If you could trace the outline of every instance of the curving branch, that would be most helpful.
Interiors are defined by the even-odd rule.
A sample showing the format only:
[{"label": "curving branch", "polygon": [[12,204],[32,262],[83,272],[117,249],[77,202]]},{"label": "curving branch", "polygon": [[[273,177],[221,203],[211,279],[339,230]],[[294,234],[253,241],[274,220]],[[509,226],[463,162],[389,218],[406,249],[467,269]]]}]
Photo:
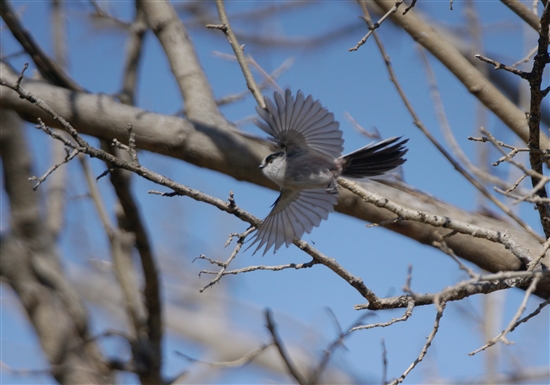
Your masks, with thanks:
[{"label": "curving branch", "polygon": [[502,3],[515,13],[530,26],[536,31],[540,33],[540,21],[536,15],[532,10],[528,8],[528,7],[518,0],[501,0]]}]

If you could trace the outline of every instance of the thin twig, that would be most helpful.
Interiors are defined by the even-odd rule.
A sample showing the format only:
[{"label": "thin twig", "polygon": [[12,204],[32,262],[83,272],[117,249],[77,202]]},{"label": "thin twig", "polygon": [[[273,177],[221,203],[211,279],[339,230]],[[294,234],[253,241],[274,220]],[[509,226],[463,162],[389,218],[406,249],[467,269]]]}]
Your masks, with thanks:
[{"label": "thin twig", "polygon": [[382,337],[381,343],[382,347],[382,361],[383,365],[382,380],[382,385],[386,385],[387,383],[387,372],[388,366],[387,351],[385,343],[385,341]]},{"label": "thin twig", "polygon": [[[67,151],[67,148],[65,148],[67,152],[65,157],[62,161],[57,163],[52,166],[40,177],[33,176],[28,179],[31,181],[38,181],[32,188],[36,191],[41,184],[46,181],[46,179],[62,165],[68,163],[80,153],[78,149],[74,149],[70,152]],[[39,118],[39,123],[38,127],[46,132],[50,129],[45,126],[43,122]]]},{"label": "thin twig", "polygon": [[175,353],[180,356],[191,362],[194,362],[204,364],[214,368],[229,368],[242,367],[251,362],[257,357],[264,351],[268,348],[274,344],[270,343],[268,344],[263,344],[259,347],[247,353],[241,357],[237,359],[232,361],[210,362],[202,361],[194,358],[182,352],[176,350]]},{"label": "thin twig", "polygon": [[[541,173],[533,169],[529,169],[521,163],[517,162],[510,157],[509,154],[506,154],[492,134],[481,126],[480,130],[487,138],[503,155],[503,161],[507,161],[523,171],[525,174],[530,176],[538,181],[531,191],[525,194],[524,197],[520,198],[519,201],[522,201],[534,195],[550,181],[550,177],[546,177]],[[538,195],[536,196],[542,199],[548,199],[545,197],[541,197]],[[542,150],[537,150],[540,152]]]},{"label": "thin twig", "polygon": [[221,25],[207,25],[208,28],[220,29],[226,36],[236,56],[241,68],[249,89],[255,98],[258,104],[261,108],[265,108],[265,103],[259,87],[256,83],[248,65],[243,51],[243,47],[239,44],[237,39],[230,25],[225,8],[223,0],[216,0],[216,4],[221,22]]},{"label": "thin twig", "polygon": [[417,45],[419,54],[426,70],[427,78],[437,118],[438,118],[439,124],[448,144],[451,148],[455,155],[465,167],[469,169],[474,175],[481,179],[489,182],[502,188],[506,188],[506,182],[482,169],[470,161],[459,145],[454,135],[444,109],[443,103],[434,72],[429,60],[424,49]]},{"label": "thin twig", "polygon": [[413,309],[415,304],[412,296],[408,303],[406,310],[402,316],[391,319],[390,321],[365,325],[361,325],[353,327],[350,332],[361,330],[365,330],[374,328],[381,327],[381,328],[390,326],[398,322],[403,322],[409,319],[412,315]]},{"label": "thin twig", "polygon": [[431,332],[427,338],[427,340],[421,351],[419,355],[409,367],[405,371],[398,379],[392,381],[391,385],[395,385],[403,382],[409,373],[414,369],[416,365],[422,361],[426,354],[438,331],[441,318],[442,318],[446,303],[442,303],[440,307],[437,312],[436,317],[433,328]]},{"label": "thin twig", "polygon": [[[354,330],[354,326],[347,328],[347,331],[341,330],[339,323],[337,325],[339,329],[338,337],[334,339],[334,341],[329,344],[328,348],[324,349],[322,357],[319,363],[308,380],[308,384],[317,384],[320,376],[328,364],[330,359],[337,347],[343,346],[345,340],[350,334]],[[358,318],[353,324],[356,325],[362,323],[364,319],[370,315],[369,313],[365,313]],[[330,313],[337,323],[336,317],[333,312],[331,310]]]},{"label": "thin twig", "polygon": [[295,366],[291,360],[284,346],[283,342],[279,336],[276,329],[276,325],[273,320],[273,316],[271,311],[268,307],[265,312],[266,321],[267,325],[266,326],[272,336],[273,342],[278,349],[279,353],[292,377],[301,385],[306,385],[307,383]]},{"label": "thin twig", "polygon": [[207,288],[211,287],[220,281],[220,280],[225,274],[227,268],[237,255],[242,247],[244,243],[246,238],[251,232],[255,230],[255,228],[251,227],[243,233],[238,236],[238,240],[236,245],[233,251],[226,262],[221,265],[221,269],[213,280],[205,286],[199,290],[202,294]]},{"label": "thin twig", "polygon": [[519,76],[524,79],[528,79],[530,77],[530,73],[528,72],[522,71],[514,67],[506,65],[503,64],[494,60],[478,54],[476,54],[475,57],[480,60],[487,63],[494,65],[494,69],[497,70],[503,69],[514,74]]},{"label": "thin twig", "polygon": [[536,273],[531,283],[525,293],[523,300],[518,309],[516,313],[505,329],[498,335],[492,339],[488,341],[485,345],[469,353],[470,356],[477,354],[477,353],[486,349],[495,344],[499,341],[502,341],[507,344],[511,343],[506,339],[506,335],[512,330],[520,324],[516,322],[524,311],[525,310],[527,301],[536,288],[537,284],[543,277],[542,273]]},{"label": "thin twig", "polygon": [[528,264],[528,271],[533,271],[534,269],[539,267],[539,263],[545,256],[547,252],[550,247],[550,239],[543,244],[543,247],[541,251],[537,257],[532,261]]},{"label": "thin twig", "polygon": [[[309,262],[305,263],[291,263],[282,265],[272,266],[258,265],[260,266],[250,266],[238,269],[232,270],[227,270],[223,271],[222,276],[229,275],[234,275],[256,271],[260,270],[267,271],[279,271],[289,269],[299,270],[300,269],[310,268],[315,265],[320,264],[317,260],[313,259]],[[201,255],[193,260],[206,260],[223,268],[224,262],[219,261],[210,259],[203,255]],[[207,274],[217,275],[221,273],[217,271],[201,270],[198,275]]]},{"label": "thin twig", "polygon": [[[247,56],[246,59],[248,64],[258,69],[261,74],[264,75],[264,79],[258,86],[260,90],[264,90],[271,85],[279,89],[279,87],[275,81],[280,75],[290,68],[294,61],[294,59],[290,58],[284,61],[279,67],[269,74],[266,73],[254,60],[251,56]],[[230,95],[217,99],[216,103],[220,106],[235,102],[241,100],[249,94],[250,90],[246,90],[239,93]],[[225,57],[231,59],[237,60],[236,56],[230,55],[220,54],[220,56]]]},{"label": "thin twig", "polygon": [[483,293],[486,294],[515,287],[526,287],[530,284],[536,273],[541,273],[546,277],[550,277],[550,271],[508,271],[492,274],[483,275],[460,282],[452,286],[446,288],[440,292],[433,294],[421,294],[413,293],[408,284],[403,289],[408,294],[395,297],[379,298],[377,303],[360,304],[354,306],[354,310],[374,310],[404,308],[407,307],[412,299],[415,306],[422,306],[444,301],[444,302],[457,301],[470,296]]},{"label": "thin twig", "polygon": [[[376,29],[380,27],[383,22],[392,14],[396,12],[399,7],[403,4],[403,0],[396,0],[394,6],[388,11],[375,23],[370,23],[370,21],[363,17],[366,23],[369,30],[365,36],[353,47],[348,49],[349,52],[357,51],[360,47],[366,43],[371,34],[373,34]],[[361,0],[359,5],[366,7],[366,1]],[[407,9],[405,12],[409,11]]]},{"label": "thin twig", "polygon": [[534,48],[530,50],[526,56],[513,64],[510,66],[514,68],[521,64],[529,62],[536,53],[538,49],[538,46],[535,46]]},{"label": "thin twig", "polygon": [[433,242],[432,245],[451,257],[459,266],[459,268],[467,273],[470,277],[471,278],[478,278],[479,274],[475,273],[472,269],[463,264],[453,251],[442,239],[440,242]]}]

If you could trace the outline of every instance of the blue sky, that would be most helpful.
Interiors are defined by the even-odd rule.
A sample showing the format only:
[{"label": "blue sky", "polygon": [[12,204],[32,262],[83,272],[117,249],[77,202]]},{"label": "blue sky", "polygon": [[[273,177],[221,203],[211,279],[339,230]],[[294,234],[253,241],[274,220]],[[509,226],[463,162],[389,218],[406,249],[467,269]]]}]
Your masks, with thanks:
[{"label": "blue sky", "polygon": [[[366,31],[360,29],[316,49],[301,47],[267,49],[247,44],[246,49],[268,73],[292,56],[295,64],[277,80],[279,85],[314,95],[340,120],[347,153],[370,142],[358,133],[344,117],[347,112],[367,130],[377,127],[383,137],[400,136],[410,137],[408,159],[403,169],[407,184],[467,210],[478,209],[478,195],[417,130],[390,82],[382,60],[372,39],[356,53],[347,52]],[[347,284],[322,265],[304,271],[258,272],[226,277],[209,291],[227,305],[233,327],[268,341],[261,312],[267,307],[273,309],[282,336],[289,345],[301,345],[316,355],[337,335],[326,308],[330,308],[344,329],[361,315],[352,306],[365,301]],[[383,229],[367,227],[359,220],[336,213],[304,239],[364,280],[365,284],[380,296],[401,294],[409,265],[413,266],[412,288],[417,292],[435,292],[466,278],[455,262],[438,251]],[[209,281],[206,275],[199,280],[188,278],[211,266],[191,259],[201,254],[217,259],[227,259],[232,248],[222,248],[230,232],[243,232],[248,225],[215,209],[183,197],[168,199],[146,193],[149,189],[162,189],[135,177],[133,191],[142,208],[163,275],[165,301],[175,304],[178,299],[177,289],[184,286],[196,292]],[[483,302],[491,299],[503,307],[496,333],[505,326],[521,302],[523,292],[515,290],[472,298],[448,305],[439,332],[425,360],[408,376],[406,384],[427,383],[436,376],[448,379],[479,378],[484,372],[485,352],[469,358],[468,353],[484,344],[476,317],[483,317]],[[436,309],[428,306],[415,309],[411,320],[388,328],[354,332],[346,342],[346,350],[339,350],[332,361],[363,383],[381,383],[381,338],[385,340],[389,360],[388,377],[398,377],[418,355],[433,324]],[[88,18],[88,2],[68,2],[69,72],[74,79],[90,92],[112,94],[119,90],[124,58],[125,34],[92,26]],[[74,162],[68,166],[70,172],[67,229],[62,238],[61,249],[66,269],[73,273],[89,267],[92,261],[108,260],[107,241],[91,202],[80,197],[87,192],[78,163]],[[224,200],[233,190],[237,204],[258,217],[266,216],[278,193],[156,154],[140,153],[141,164],[184,184]],[[417,44],[387,22],[379,30],[402,86],[427,128],[442,141]],[[314,7],[304,7],[263,22],[235,22],[233,28],[251,33],[292,37],[313,36],[345,22],[358,20],[360,11],[355,2],[323,2]],[[32,330],[7,285],[2,285],[1,305],[2,361],[15,369],[41,369],[48,368]],[[509,64],[522,58],[534,44],[533,36],[500,1],[475,2],[485,31],[484,47]],[[169,114],[180,112],[182,100],[156,37],[147,35],[137,100],[139,108]],[[430,57],[452,129],[467,155],[475,161],[479,144],[466,141],[476,130],[476,100],[443,67]],[[232,53],[223,35],[202,29],[189,30],[199,57],[217,97],[242,91],[246,87],[238,65],[215,56],[214,52]],[[548,310],[510,335],[515,345],[499,345],[499,371],[506,372],[522,365],[542,366],[548,364]],[[21,11],[23,23],[47,52],[52,52],[47,2],[12,2]],[[169,377],[184,369],[199,370],[174,354],[175,349],[201,359],[203,348],[168,331],[165,341],[165,372]],[[415,8],[448,28],[456,28],[464,36],[465,4],[456,2],[450,12],[447,1],[421,2]],[[293,246],[262,258],[249,252],[239,255],[233,267],[262,264],[273,265],[310,260]],[[284,378],[249,368],[223,371],[210,381],[232,383],[285,382]],[[51,139],[29,126],[28,131],[38,176],[50,166],[48,148]],[[237,121],[256,114],[252,97],[222,109],[227,119]],[[120,321],[90,303],[93,327],[96,332],[119,325]],[[51,383],[50,376],[21,376],[2,371],[1,383]],[[517,139],[489,112],[487,127],[502,139],[514,143]],[[113,14],[129,21],[132,14],[132,2],[113,2],[108,4]],[[1,31],[2,55],[20,50],[4,27]],[[254,2],[227,2],[228,15],[261,6]],[[108,208],[114,207],[113,193],[106,178],[98,182]],[[382,322],[401,315],[401,310],[375,313],[367,322]],[[519,206],[520,213],[535,229],[540,229],[531,206]],[[104,347],[110,356],[125,351],[122,343],[109,340]],[[5,231],[8,221],[6,196],[2,195],[2,227]],[[241,127],[248,132],[263,136],[263,132],[251,124]],[[103,164],[91,161],[96,176],[105,169]],[[120,375],[124,383],[137,383],[133,375]],[[11,61],[17,67],[30,59],[23,57]],[[530,299],[527,311],[532,311],[540,300]],[[171,270],[174,266],[182,270],[181,279]]]}]

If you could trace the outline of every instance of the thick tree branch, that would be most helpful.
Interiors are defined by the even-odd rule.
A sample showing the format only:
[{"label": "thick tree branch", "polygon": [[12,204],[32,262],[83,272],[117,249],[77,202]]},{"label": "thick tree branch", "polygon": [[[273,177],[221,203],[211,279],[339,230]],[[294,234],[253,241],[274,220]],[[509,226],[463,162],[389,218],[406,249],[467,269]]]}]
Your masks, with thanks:
[{"label": "thick tree branch", "polygon": [[[153,250],[141,211],[131,190],[131,173],[125,170],[120,169],[107,162],[106,164],[111,170],[110,179],[119,200],[120,208],[117,213],[118,225],[122,232],[128,232],[133,234],[136,248],[139,253],[144,283],[143,294],[143,299],[146,311],[145,322],[139,326],[138,342],[133,351],[135,360],[141,360],[145,369],[139,373],[142,383],[159,384],[163,383],[162,372],[162,364],[163,360],[162,347],[163,330],[162,313],[161,286],[159,273]],[[126,61],[121,94],[123,104],[133,105],[137,86],[138,69],[142,53],[144,35],[147,28],[147,18],[142,1],[137,1],[135,17],[127,45]],[[128,162],[138,162],[137,158],[135,138],[131,126],[128,126],[129,136],[129,151],[121,151],[113,146],[106,140],[101,140],[101,147],[107,152]]]},{"label": "thick tree branch", "polygon": [[[131,191],[131,184],[130,173],[107,162],[106,164],[113,169],[110,173],[110,178],[123,212],[118,214],[120,230],[134,233],[134,242],[139,253],[142,271],[144,278],[143,298],[146,310],[146,323],[141,326],[145,328],[145,335],[138,335],[140,357],[147,357],[147,373],[139,373],[145,383],[159,384],[163,381],[161,376],[162,356],[161,346],[163,333],[162,320],[162,306],[159,273],[148,234],[146,230],[142,216],[136,200]],[[114,155],[115,151],[112,147],[108,148],[106,142],[102,141],[103,149]]]},{"label": "thick tree branch", "polygon": [[536,31],[540,33],[540,21],[535,13],[520,1],[518,0],[501,0],[502,3],[515,13],[530,26]]},{"label": "thick tree branch", "polygon": [[[193,125],[185,119],[157,114],[122,105],[108,97],[70,92],[38,81],[25,80],[22,85],[29,91],[46,99],[53,109],[73,123],[79,132],[109,140],[114,137],[126,142],[128,136],[127,124],[131,122],[139,148],[164,154],[224,173],[238,179],[273,188],[271,184],[260,173],[257,166],[268,151],[268,147],[261,141],[245,137],[239,133],[220,130],[213,126]],[[406,186],[395,184],[391,187],[376,183],[370,183],[368,189],[409,208],[421,210],[504,232],[508,231],[519,243],[536,254],[542,247],[539,242],[528,234],[511,226],[507,222],[477,214],[466,212]],[[447,243],[457,255],[468,260],[489,271],[517,270],[522,266],[518,259],[502,247],[485,240],[458,234],[449,238]],[[394,214],[364,202],[353,194],[343,191],[340,195],[338,211],[371,222],[380,222],[394,218]],[[442,238],[447,232],[417,222],[398,222],[386,226],[390,229],[429,245]],[[47,123],[59,128],[60,124],[28,102],[19,98],[18,94],[3,87],[0,90],[0,103],[14,109],[33,121],[42,116]],[[18,76],[5,65],[0,65],[4,79],[14,83]],[[550,286],[540,285],[537,294],[546,298],[545,291],[550,296]],[[548,265],[548,255],[544,260]]]},{"label": "thick tree branch", "polygon": [[230,127],[219,111],[209,82],[198,60],[195,49],[183,25],[171,3],[165,0],[155,1],[140,0],[147,17],[150,28],[154,31],[165,52],[184,101],[184,113],[190,121],[208,125],[215,125],[226,129]]}]

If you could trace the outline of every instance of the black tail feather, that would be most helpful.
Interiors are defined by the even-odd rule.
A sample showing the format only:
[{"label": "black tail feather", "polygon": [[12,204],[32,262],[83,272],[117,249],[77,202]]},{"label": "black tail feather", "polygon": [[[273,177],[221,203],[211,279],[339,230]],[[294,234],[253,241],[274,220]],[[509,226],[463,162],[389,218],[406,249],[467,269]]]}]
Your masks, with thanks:
[{"label": "black tail feather", "polygon": [[371,144],[364,147],[342,157],[343,162],[343,171],[341,175],[345,177],[357,178],[372,177],[381,175],[397,167],[407,161],[402,157],[409,151],[405,146],[409,139],[398,141],[403,137],[393,137],[377,143]]}]

